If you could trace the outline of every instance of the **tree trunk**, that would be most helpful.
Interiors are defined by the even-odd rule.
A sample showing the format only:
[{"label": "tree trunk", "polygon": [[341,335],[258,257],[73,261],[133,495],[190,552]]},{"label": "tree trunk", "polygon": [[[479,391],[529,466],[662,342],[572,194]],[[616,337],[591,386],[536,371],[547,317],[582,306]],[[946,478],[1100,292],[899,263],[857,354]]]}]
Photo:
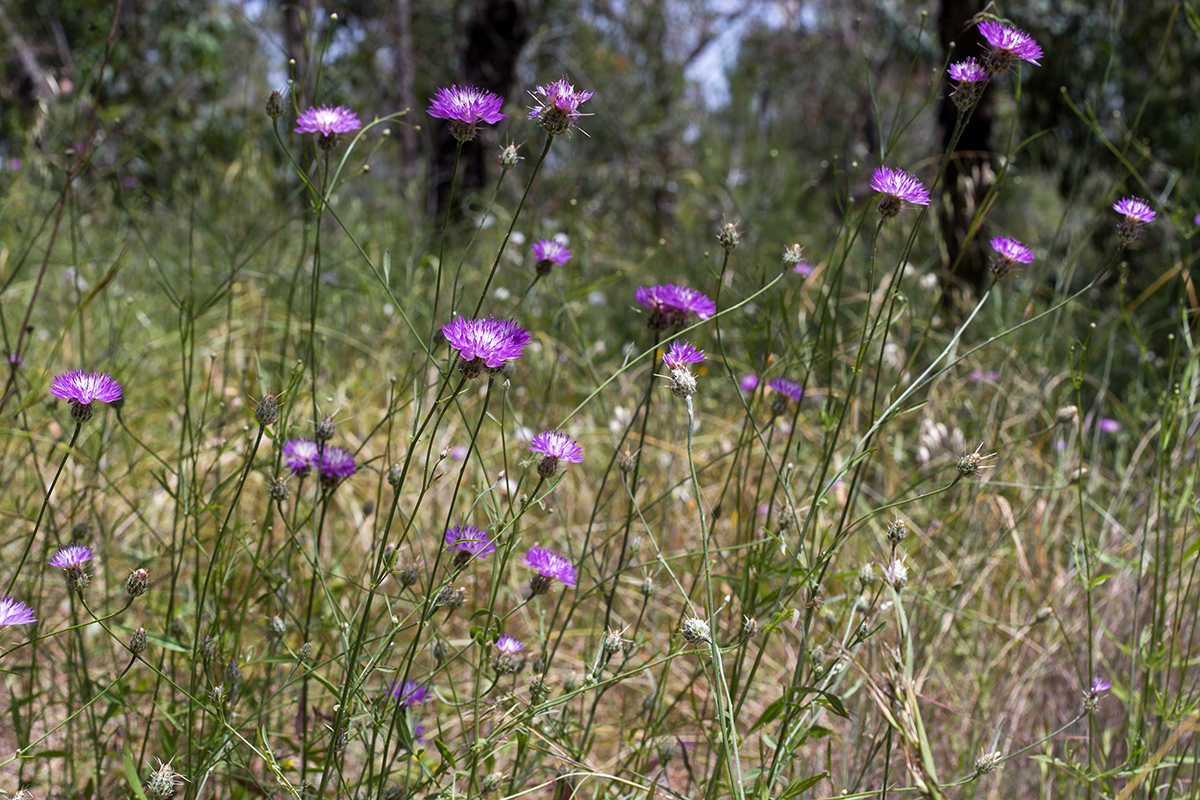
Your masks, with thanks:
[{"label": "tree trunk", "polygon": [[412,38],[412,0],[394,0],[391,17],[391,27],[395,50],[393,79],[395,83],[399,107],[409,109],[405,125],[398,126],[402,157],[400,168],[401,180],[407,185],[417,176],[417,153],[418,147],[417,132],[412,126],[418,111],[415,107],[415,81],[416,63]]},{"label": "tree trunk", "polygon": [[308,61],[308,32],[315,0],[280,0],[283,16],[285,45],[288,57],[295,64],[289,72],[294,82],[292,90],[298,104],[302,109],[311,103],[306,85]]},{"label": "tree trunk", "polygon": [[[459,68],[460,83],[485,89],[510,100],[518,56],[528,38],[526,0],[476,0],[471,21],[468,25]],[[436,127],[434,148],[431,157],[428,211],[439,216],[444,213],[448,199],[457,143],[449,132],[449,126],[443,124]],[[494,153],[496,143],[490,139],[487,130],[482,130],[478,138],[463,145],[454,195],[456,204],[459,198],[482,187],[486,179],[488,162]]]},{"label": "tree trunk", "polygon": [[[983,237],[981,230],[969,244],[966,240],[968,231],[983,198],[994,180],[990,150],[993,116],[992,89],[988,88],[973,111],[950,158],[944,177],[944,200],[939,206],[939,216],[947,255],[946,270],[949,283],[960,289],[971,287],[977,292],[982,291],[987,273],[987,257],[982,247]],[[969,57],[980,58],[984,52],[984,42],[971,19],[984,8],[985,0],[942,0],[939,33],[943,49],[948,50],[951,42],[955,43],[952,60],[956,62]],[[939,121],[943,135],[943,147],[949,147],[958,116],[958,109],[947,95],[942,100],[939,111]]]}]

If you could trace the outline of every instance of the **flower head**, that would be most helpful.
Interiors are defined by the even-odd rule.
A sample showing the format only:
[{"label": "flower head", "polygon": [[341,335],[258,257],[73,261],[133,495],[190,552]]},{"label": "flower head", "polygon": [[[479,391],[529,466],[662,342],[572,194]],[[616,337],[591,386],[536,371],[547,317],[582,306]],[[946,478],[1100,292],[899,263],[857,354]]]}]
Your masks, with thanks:
[{"label": "flower head", "polygon": [[321,483],[328,488],[332,488],[345,479],[356,473],[357,468],[353,454],[341,447],[325,445],[319,456],[320,464]]},{"label": "flower head", "polygon": [[1119,243],[1123,248],[1135,241],[1143,226],[1154,221],[1156,214],[1145,200],[1134,197],[1126,197],[1117,202],[1111,207],[1116,211],[1124,216],[1123,220],[1117,225]]},{"label": "flower head", "polygon": [[541,455],[537,468],[539,475],[547,479],[552,478],[557,472],[559,460],[569,463],[582,463],[584,459],[582,449],[578,443],[567,435],[556,431],[547,430],[534,437],[530,443],[530,450]]},{"label": "flower head", "polygon": [[993,275],[997,280],[1002,280],[1011,274],[1016,264],[1030,264],[1034,259],[1034,254],[1030,248],[1018,240],[1008,237],[993,237],[990,241],[990,246],[1000,257],[992,263],[990,268]]},{"label": "flower head", "polygon": [[293,474],[302,478],[307,476],[313,467],[317,466],[319,448],[317,442],[307,439],[292,439],[285,444],[283,454],[285,462]]},{"label": "flower head", "polygon": [[885,166],[880,166],[874,171],[870,187],[881,194],[877,206],[880,213],[885,219],[895,217],[906,202],[916,205],[930,205],[930,193],[917,178],[901,170],[895,170]]},{"label": "flower head", "polygon": [[759,383],[759,377],[755,374],[751,373],[742,377],[739,383],[739,388],[746,393],[751,393],[756,389]]},{"label": "flower head", "polygon": [[537,275],[544,276],[550,273],[554,265],[565,266],[571,257],[571,252],[563,245],[556,240],[544,239],[533,244],[532,249],[536,264]]},{"label": "flower head", "polygon": [[336,107],[325,106],[319,107],[311,107],[299,115],[294,133],[314,133],[318,135],[318,146],[328,151],[336,145],[339,135],[359,129],[362,125],[355,113],[340,105]]},{"label": "flower head", "polygon": [[507,360],[514,359],[522,355],[524,346],[531,340],[531,335],[512,320],[498,320],[490,316],[482,319],[472,319],[456,316],[441,329],[448,343],[460,352],[460,367],[466,377],[477,377],[485,366],[490,370],[499,370]]},{"label": "flower head", "polygon": [[80,567],[85,563],[95,558],[94,549],[73,543],[68,546],[60,548],[56,554],[48,563],[52,566],[67,570]]},{"label": "flower head", "polygon": [[703,293],[687,287],[666,284],[648,287],[638,287],[635,292],[635,298],[638,303],[652,310],[648,319],[648,326],[653,330],[664,330],[671,327],[681,327],[687,323],[691,314],[695,314],[700,320],[706,320],[717,311],[715,303]]},{"label": "flower head", "polygon": [[427,687],[410,679],[402,682],[397,680],[389,683],[385,691],[385,696],[411,709],[418,704],[428,702],[430,698],[430,693]]},{"label": "flower head", "polygon": [[496,551],[492,538],[487,531],[472,525],[461,525],[449,529],[444,533],[445,547],[445,552],[455,552],[455,562],[456,566],[462,566],[474,558],[481,558]]},{"label": "flower head", "polygon": [[38,621],[30,607],[22,602],[10,596],[0,597],[0,627],[15,625],[31,624]]},{"label": "flower head", "polygon": [[1040,67],[1039,60],[1043,54],[1040,47],[1031,36],[1020,29],[991,20],[984,20],[978,27],[981,34],[991,47],[985,61],[986,67],[990,73],[995,74],[1007,71],[1018,60],[1024,60]]},{"label": "flower head", "polygon": [[1120,432],[1123,427],[1119,421],[1109,418],[1101,418],[1098,423],[1098,427],[1100,431],[1106,434],[1114,434]]},{"label": "flower head", "polygon": [[987,69],[974,58],[968,58],[963,61],[951,64],[948,70],[949,76],[956,84],[955,89],[950,95],[957,107],[964,111],[974,106],[978,100],[984,86],[990,77]]},{"label": "flower head", "polygon": [[568,559],[549,549],[535,546],[530,548],[523,558],[521,562],[540,573],[530,580],[531,594],[538,595],[546,593],[549,589],[553,580],[557,579],[567,586],[577,586],[578,572]]},{"label": "flower head", "polygon": [[1091,712],[1097,708],[1100,697],[1112,687],[1112,682],[1098,676],[1093,679],[1090,689],[1084,693],[1084,706],[1086,711]]},{"label": "flower head", "polygon": [[775,378],[770,381],[768,385],[776,394],[771,405],[772,414],[779,415],[785,413],[789,405],[789,401],[798,402],[803,398],[804,394],[803,386],[793,381],[783,378]]},{"label": "flower head", "polygon": [[[578,110],[579,105],[591,98],[595,92],[583,90],[576,91],[565,74],[560,80],[550,84],[537,86],[535,92],[531,93],[536,101],[541,105],[530,110],[529,120],[538,119],[541,126],[548,134],[554,136],[568,132],[572,126],[576,125],[581,114]],[[537,94],[542,94],[544,100],[538,101]]]},{"label": "flower head", "polygon": [[493,667],[498,674],[514,674],[521,671],[524,665],[524,656],[518,654],[525,648],[525,644],[510,635],[501,635],[494,644],[495,648],[499,651],[492,663]]},{"label": "flower head", "polygon": [[663,356],[663,361],[668,368],[674,369],[684,367],[688,364],[703,362],[706,358],[704,352],[697,349],[688,341],[673,341],[668,350]]},{"label": "flower head", "polygon": [[122,400],[122,386],[106,373],[84,372],[74,369],[54,378],[50,387],[51,394],[58,398],[68,400],[70,406],[72,419],[81,424],[91,419],[93,415],[92,401],[119,404]]},{"label": "flower head", "polygon": [[451,133],[461,142],[471,141],[476,136],[480,123],[495,124],[508,115],[499,112],[504,100],[496,94],[480,88],[453,85],[449,88],[439,88],[426,111],[433,117],[451,120]]}]

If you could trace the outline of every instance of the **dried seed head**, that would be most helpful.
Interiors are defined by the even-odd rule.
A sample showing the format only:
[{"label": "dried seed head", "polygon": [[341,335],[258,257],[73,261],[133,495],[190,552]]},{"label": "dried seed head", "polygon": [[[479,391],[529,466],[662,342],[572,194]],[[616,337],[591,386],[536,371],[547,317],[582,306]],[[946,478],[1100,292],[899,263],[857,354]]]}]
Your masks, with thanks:
[{"label": "dried seed head", "polygon": [[693,617],[685,620],[682,625],[679,632],[688,643],[695,644],[711,641],[711,637],[709,625],[705,620]]},{"label": "dried seed head", "polygon": [[132,597],[138,597],[144,594],[148,589],[148,571],[142,568],[135,570],[131,570],[126,582],[126,592]]},{"label": "dried seed head", "polygon": [[277,477],[273,482],[270,488],[269,493],[270,499],[277,503],[281,503],[287,500],[289,496],[289,489],[286,479],[282,477]]},{"label": "dried seed head", "polygon": [[452,611],[461,607],[465,603],[466,592],[465,588],[456,589],[448,585],[440,589],[434,600],[434,607],[446,607],[448,611]]},{"label": "dried seed head", "polygon": [[902,518],[898,517],[887,527],[887,540],[894,545],[902,542],[907,535],[907,522]]},{"label": "dried seed head", "polygon": [[617,457],[617,465],[621,472],[627,474],[632,472],[636,467],[638,459],[638,452],[632,452],[626,449]]},{"label": "dried seed head", "polygon": [[999,751],[987,752],[986,749],[976,758],[974,765],[978,774],[983,775],[992,772],[1003,756]]},{"label": "dried seed head", "polygon": [[958,459],[956,467],[960,478],[971,478],[979,475],[983,469],[991,467],[985,462],[996,457],[997,453],[983,454],[979,452],[982,448],[982,442],[975,452],[966,454]]},{"label": "dried seed head", "polygon": [[755,618],[747,616],[743,616],[742,627],[742,633],[745,638],[753,637],[758,632],[758,624]]}]

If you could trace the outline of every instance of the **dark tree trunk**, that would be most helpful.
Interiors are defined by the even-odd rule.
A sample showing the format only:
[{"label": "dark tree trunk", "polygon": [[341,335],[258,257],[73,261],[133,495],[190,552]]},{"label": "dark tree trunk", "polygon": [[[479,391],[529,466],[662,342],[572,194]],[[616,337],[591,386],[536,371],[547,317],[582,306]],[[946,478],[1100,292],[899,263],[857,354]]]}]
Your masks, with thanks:
[{"label": "dark tree trunk", "polygon": [[408,185],[417,175],[416,155],[418,147],[417,132],[412,126],[413,118],[419,114],[415,106],[415,80],[416,64],[412,36],[412,0],[394,0],[391,17],[391,31],[395,44],[394,79],[399,107],[409,109],[407,124],[398,126],[402,155],[400,171],[402,181]]},{"label": "dark tree trunk", "polygon": [[[966,237],[982,200],[994,180],[990,154],[993,111],[990,89],[985,89],[963,131],[945,171],[943,201],[939,206],[939,216],[948,259],[946,267],[950,283],[961,289],[969,287],[981,292],[987,273],[987,257],[982,247],[984,238],[980,230],[969,244]],[[939,33],[943,49],[948,50],[951,42],[955,43],[952,60],[956,62],[969,57],[980,58],[984,52],[983,41],[971,19],[985,7],[985,0],[942,0]],[[949,96],[943,98],[939,111],[939,121],[943,135],[943,148],[950,146],[959,111]]]},{"label": "dark tree trunk", "polygon": [[[526,0],[476,0],[460,59],[459,83],[488,90],[510,100],[518,56],[528,38]],[[449,133],[449,126],[440,123],[435,129],[435,145],[431,156],[430,175],[429,212],[438,215],[444,214],[448,200],[457,142]],[[487,165],[494,153],[494,142],[490,141],[485,129],[474,141],[463,144],[454,201],[485,185]]]}]

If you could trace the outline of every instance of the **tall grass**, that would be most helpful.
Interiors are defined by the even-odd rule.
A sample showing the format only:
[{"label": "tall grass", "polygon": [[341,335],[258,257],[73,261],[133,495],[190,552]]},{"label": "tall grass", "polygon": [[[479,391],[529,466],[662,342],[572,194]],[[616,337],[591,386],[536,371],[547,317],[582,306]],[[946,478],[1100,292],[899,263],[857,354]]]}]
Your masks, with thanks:
[{"label": "tall grass", "polygon": [[[953,308],[947,301],[934,217],[921,205],[881,218],[862,163],[819,188],[844,209],[837,226],[785,259],[766,243],[791,243],[799,234],[756,219],[690,231],[672,250],[607,235],[638,209],[609,209],[554,224],[542,206],[572,193],[553,165],[571,160],[580,135],[552,135],[514,114],[507,130],[528,141],[526,155],[471,212],[425,223],[368,169],[392,156],[386,126],[412,115],[382,114],[330,150],[276,122],[276,144],[292,170],[285,182],[249,159],[231,176],[197,171],[187,207],[138,202],[137,194],[41,162],[16,175],[3,197],[0,312],[12,363],[0,446],[3,582],[41,621],[1,628],[0,790],[40,797],[588,797],[1185,797],[1196,783],[1197,354],[1194,256],[1169,194],[1152,198],[1160,217],[1126,249],[1102,249],[1122,186],[1071,200],[1041,217],[1006,178],[1023,144],[1010,135],[975,231],[1000,201],[1032,211],[986,221],[1034,247],[1035,263]],[[881,162],[918,173],[938,201],[946,159],[909,140],[947,88],[939,75],[894,108],[876,97],[880,120],[895,120]],[[451,318],[512,318],[533,338],[501,367],[471,376],[441,330]],[[124,384],[124,401],[77,425],[46,387],[69,367],[108,372]],[[634,288],[665,282],[705,292],[716,312],[667,318],[634,302]],[[531,546],[549,547],[569,560],[579,579],[538,584],[522,558]],[[87,587],[71,587],[47,561],[69,542],[95,549]],[[545,429],[579,441],[585,461],[550,467],[529,445]],[[684,339],[707,353],[688,392],[661,355]],[[539,276],[528,244],[560,234],[573,260]],[[1160,277],[1134,298],[1126,281],[1131,256]],[[475,549],[445,547],[447,530],[484,530]],[[353,456],[353,475],[320,475],[340,451]],[[1020,79],[997,75],[985,91],[1012,94]],[[287,444],[313,441],[308,468]],[[1129,161],[1128,186],[1148,182]]]}]

